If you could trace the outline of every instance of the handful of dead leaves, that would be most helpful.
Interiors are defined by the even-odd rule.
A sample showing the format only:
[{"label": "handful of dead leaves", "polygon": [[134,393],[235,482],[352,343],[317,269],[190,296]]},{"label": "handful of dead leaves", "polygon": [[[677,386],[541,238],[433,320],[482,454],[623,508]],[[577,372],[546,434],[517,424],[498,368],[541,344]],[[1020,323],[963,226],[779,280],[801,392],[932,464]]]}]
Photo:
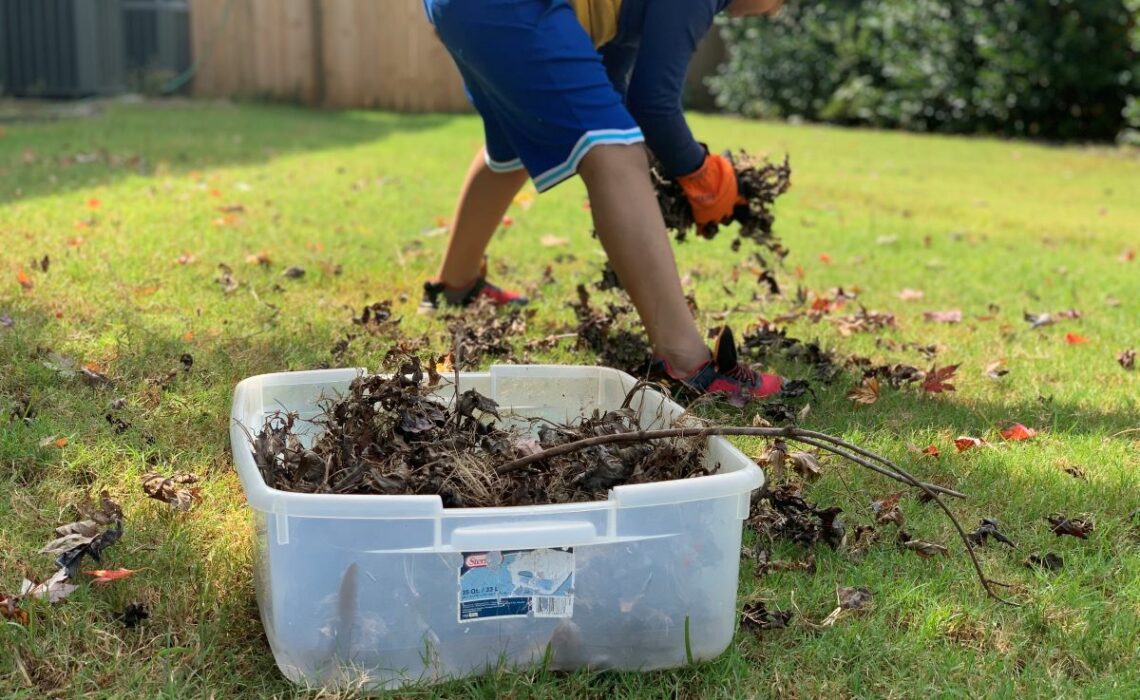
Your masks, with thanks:
[{"label": "handful of dead leaves", "polygon": [[[740,151],[736,155],[729,154],[735,171],[741,200],[735,208],[730,221],[739,224],[738,237],[734,240],[733,249],[738,249],[742,239],[749,239],[772,252],[780,260],[788,253],[773,232],[775,217],[773,209],[776,199],[790,188],[791,171],[787,156],[782,163],[774,164]],[[716,223],[697,228],[688,199],[677,182],[664,176],[658,164],[654,163],[650,172],[666,227],[675,232],[677,240],[685,240],[688,232],[695,229],[700,237],[711,239],[717,235],[719,227]]]}]

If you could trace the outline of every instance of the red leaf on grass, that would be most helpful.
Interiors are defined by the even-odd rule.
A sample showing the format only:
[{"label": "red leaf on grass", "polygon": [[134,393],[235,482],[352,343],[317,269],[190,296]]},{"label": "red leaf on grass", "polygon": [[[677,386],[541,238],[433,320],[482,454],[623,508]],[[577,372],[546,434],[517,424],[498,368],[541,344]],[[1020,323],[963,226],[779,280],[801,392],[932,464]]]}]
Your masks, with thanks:
[{"label": "red leaf on grass", "polygon": [[505,228],[508,228],[512,226],[515,220],[509,215],[504,215],[501,221],[501,225]]},{"label": "red leaf on grass", "polygon": [[1024,440],[1029,439],[1037,435],[1036,429],[1029,428],[1020,423],[1016,423],[1001,432],[1002,437],[1007,440]]},{"label": "red leaf on grass", "polygon": [[922,450],[922,454],[934,457],[940,457],[940,449],[936,445],[932,444]]},{"label": "red leaf on grass", "polygon": [[22,268],[17,271],[16,280],[24,290],[29,291],[33,289],[35,285],[32,279],[23,268]]},{"label": "red leaf on grass", "polygon": [[820,261],[826,264],[831,262],[830,256],[826,253],[820,253],[819,256]]},{"label": "red leaf on grass", "polygon": [[13,621],[26,627],[29,621],[29,616],[27,612],[19,607],[20,597],[0,593],[0,617]]},{"label": "red leaf on grass", "polygon": [[949,382],[953,377],[959,365],[955,364],[944,367],[940,369],[935,366],[927,373],[922,385],[922,389],[927,392],[934,393],[939,393],[945,391],[955,391],[955,386]]},{"label": "red leaf on grass", "polygon": [[98,209],[101,205],[101,201],[96,198],[89,198],[86,203],[87,208],[92,209]]},{"label": "red leaf on grass", "polygon": [[981,446],[985,442],[979,438],[967,436],[960,436],[954,441],[958,452],[963,452],[972,448]]},{"label": "red leaf on grass", "polygon": [[1065,334],[1065,342],[1070,345],[1083,344],[1087,343],[1090,341],[1085,337],[1075,333],[1070,332]]},{"label": "red leaf on grass", "polygon": [[1132,249],[1126,249],[1120,254],[1119,259],[1122,262],[1133,262],[1136,258],[1136,251]]},{"label": "red leaf on grass", "polygon": [[122,568],[114,570],[86,570],[83,573],[96,577],[91,582],[97,584],[104,584],[133,575],[138,570],[133,570]]}]

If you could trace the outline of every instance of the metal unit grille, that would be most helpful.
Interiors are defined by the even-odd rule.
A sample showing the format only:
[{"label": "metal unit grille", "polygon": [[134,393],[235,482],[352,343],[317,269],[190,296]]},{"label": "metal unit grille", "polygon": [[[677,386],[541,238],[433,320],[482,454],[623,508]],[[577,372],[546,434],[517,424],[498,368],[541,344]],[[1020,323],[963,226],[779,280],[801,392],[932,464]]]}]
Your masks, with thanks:
[{"label": "metal unit grille", "polygon": [[56,97],[78,97],[118,92],[126,88],[123,43],[123,15],[119,0],[0,0],[0,92],[19,96]]}]

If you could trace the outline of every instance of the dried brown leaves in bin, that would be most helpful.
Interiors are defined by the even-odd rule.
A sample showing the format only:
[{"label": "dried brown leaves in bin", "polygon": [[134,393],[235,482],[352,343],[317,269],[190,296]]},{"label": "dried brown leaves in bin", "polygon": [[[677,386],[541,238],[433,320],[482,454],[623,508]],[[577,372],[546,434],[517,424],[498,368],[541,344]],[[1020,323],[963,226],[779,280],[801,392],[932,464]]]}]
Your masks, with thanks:
[{"label": "dried brown leaves in bin", "polygon": [[[417,356],[403,357],[392,374],[359,375],[343,395],[323,401],[321,415],[311,420],[322,432],[310,443],[301,440],[301,422],[295,414],[280,413],[269,416],[255,433],[247,430],[255,462],[269,487],[293,492],[439,495],[446,507],[479,507],[579,502],[604,499],[612,486],[685,478],[706,474],[703,438],[602,445],[550,458],[505,475],[497,473],[495,466],[567,442],[593,436],[641,430],[634,411],[623,409],[583,416],[567,425],[502,416],[496,403],[473,389],[455,389],[446,383],[432,384],[429,373]],[[441,383],[452,378],[435,374]]]},{"label": "dried brown leaves in bin", "polygon": [[[738,237],[733,244],[735,249],[742,239],[748,239],[765,248],[778,258],[783,258],[788,252],[772,232],[775,219],[773,208],[778,197],[790,188],[791,168],[787,157],[780,163],[770,163],[740,151],[732,157],[739,193],[744,202],[736,206],[729,222],[739,223]],[[651,173],[659,204],[667,227],[675,232],[677,240],[685,240],[689,232],[695,230],[700,237],[711,239],[717,235],[720,226],[713,224],[698,229],[693,218],[691,206],[679,184],[663,175],[658,164],[654,163]]]}]

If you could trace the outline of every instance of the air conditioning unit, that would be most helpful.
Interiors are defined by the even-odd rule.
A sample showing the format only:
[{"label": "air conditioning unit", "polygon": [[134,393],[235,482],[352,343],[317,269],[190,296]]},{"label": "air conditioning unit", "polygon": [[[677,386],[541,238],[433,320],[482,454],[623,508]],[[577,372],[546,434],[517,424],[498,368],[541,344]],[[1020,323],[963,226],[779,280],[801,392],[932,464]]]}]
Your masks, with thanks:
[{"label": "air conditioning unit", "polygon": [[0,0],[0,91],[10,95],[52,98],[88,96],[120,92],[126,88],[123,33],[123,11],[119,0]]},{"label": "air conditioning unit", "polygon": [[155,91],[188,68],[192,60],[190,40],[189,9],[189,0],[121,0],[123,15],[125,42],[127,79],[131,89],[147,93]]}]

